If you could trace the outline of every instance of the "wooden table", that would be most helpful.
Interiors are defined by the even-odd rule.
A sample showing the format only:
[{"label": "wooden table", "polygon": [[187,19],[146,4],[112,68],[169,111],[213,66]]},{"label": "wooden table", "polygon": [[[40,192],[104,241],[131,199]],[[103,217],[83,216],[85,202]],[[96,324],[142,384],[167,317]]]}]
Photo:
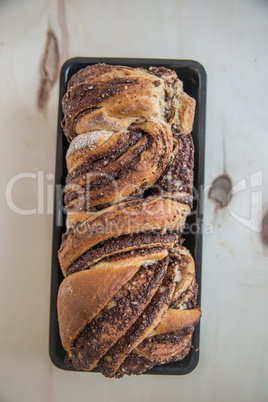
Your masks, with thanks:
[{"label": "wooden table", "polygon": [[[95,401],[99,402],[190,401],[222,402],[229,401],[268,401],[268,362],[266,349],[268,336],[268,217],[268,171],[267,162],[268,140],[268,115],[267,111],[268,87],[268,3],[264,1],[243,0],[216,2],[210,0],[185,2],[169,0],[165,2],[144,0],[92,1],[54,1],[15,0],[0,2],[0,81],[1,163],[1,255],[0,288],[1,323],[0,340],[0,402]],[[61,371],[53,366],[49,358],[48,343],[52,226],[53,180],[54,176],[59,67],[66,59],[75,56],[194,59],[204,65],[208,76],[207,122],[206,137],[206,171],[202,292],[202,310],[200,360],[197,369],[187,376],[175,377],[144,376],[109,380],[96,373],[78,373]],[[226,196],[226,183],[234,187],[232,198],[226,206],[217,206],[213,199]],[[213,181],[221,175],[225,176],[216,182],[217,191],[209,192]]]}]

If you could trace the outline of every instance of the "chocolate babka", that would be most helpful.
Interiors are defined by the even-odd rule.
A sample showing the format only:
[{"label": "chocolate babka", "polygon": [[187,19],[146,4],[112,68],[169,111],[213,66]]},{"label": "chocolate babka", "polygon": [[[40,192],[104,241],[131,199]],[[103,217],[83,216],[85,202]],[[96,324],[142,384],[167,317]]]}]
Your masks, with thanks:
[{"label": "chocolate babka", "polygon": [[68,172],[65,189],[66,226],[58,256],[64,278],[58,292],[58,319],[62,344],[67,353],[65,363],[79,370],[89,371],[96,367],[105,376],[118,378],[126,374],[141,374],[156,365],[183,359],[190,351],[194,326],[199,322],[201,311],[197,303],[198,288],[195,277],[195,263],[189,251],[182,246],[185,221],[191,210],[193,198],[193,159],[194,149],[191,133],[194,117],[195,101],[183,91],[183,85],[174,71],[162,67],[145,69],[97,64],[82,69],[72,76],[62,101],[64,117],[62,123],[63,131],[70,143],[66,157]]}]

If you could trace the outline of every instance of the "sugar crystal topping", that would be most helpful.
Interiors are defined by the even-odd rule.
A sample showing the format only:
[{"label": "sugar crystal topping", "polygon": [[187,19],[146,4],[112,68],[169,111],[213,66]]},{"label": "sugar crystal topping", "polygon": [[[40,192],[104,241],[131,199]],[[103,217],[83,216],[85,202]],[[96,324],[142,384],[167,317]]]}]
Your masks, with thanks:
[{"label": "sugar crystal topping", "polygon": [[67,154],[68,155],[75,153],[83,151],[84,149],[88,149],[93,150],[95,147],[97,143],[101,142],[101,143],[108,139],[112,134],[112,132],[102,131],[92,131],[92,132],[81,134],[74,138],[69,147]]}]

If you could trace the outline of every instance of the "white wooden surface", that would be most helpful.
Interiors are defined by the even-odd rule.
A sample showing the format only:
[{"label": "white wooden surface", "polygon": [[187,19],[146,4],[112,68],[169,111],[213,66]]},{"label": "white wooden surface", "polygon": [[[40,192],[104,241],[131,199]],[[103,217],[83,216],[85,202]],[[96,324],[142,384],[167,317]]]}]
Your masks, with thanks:
[{"label": "white wooden surface", "polygon": [[[268,247],[261,242],[259,225],[268,205],[267,179],[268,121],[267,105],[268,93],[268,1],[262,0],[192,1],[109,0],[93,1],[80,0],[56,1],[15,0],[0,2],[0,68],[1,198],[0,343],[0,402],[115,401],[207,401],[256,401],[264,402],[268,400],[268,366],[267,351],[268,329]],[[46,85],[51,90],[49,98],[42,110],[38,106],[37,98],[40,85],[40,66],[44,57],[49,81],[58,73],[54,52],[57,38],[60,64],[67,58],[76,56],[170,58],[195,59],[205,66],[208,76],[206,155],[205,223],[212,226],[212,233],[204,234],[204,249],[202,287],[202,310],[200,361],[195,371],[187,376],[177,377],[146,376],[109,380],[96,373],[77,373],[61,371],[53,366],[48,356],[48,335],[51,247],[52,237],[51,190],[53,182],[58,94],[58,81]],[[207,196],[209,186],[216,177],[224,173],[225,168],[234,185],[244,179],[247,187],[234,195],[228,207],[219,210]],[[48,30],[54,33],[49,49],[50,53],[44,54]],[[22,215],[15,212],[15,207],[25,210],[37,209],[33,215]],[[13,176],[24,173],[31,175],[11,185]],[[250,176],[257,172],[255,177],[250,190]]]}]

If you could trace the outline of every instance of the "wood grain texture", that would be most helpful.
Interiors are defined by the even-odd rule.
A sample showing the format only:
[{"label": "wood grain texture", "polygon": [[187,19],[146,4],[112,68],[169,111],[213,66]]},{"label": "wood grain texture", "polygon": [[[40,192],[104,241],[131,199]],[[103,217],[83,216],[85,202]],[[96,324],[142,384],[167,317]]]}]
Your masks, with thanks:
[{"label": "wood grain texture", "polygon": [[[267,161],[268,138],[267,133],[267,96],[268,28],[267,21],[268,5],[266,1],[235,1],[215,2],[211,0],[197,2],[167,1],[110,1],[90,2],[82,0],[64,2],[68,34],[68,48],[63,58],[64,30],[59,22],[57,1],[0,1],[0,40],[1,202],[2,215],[0,289],[1,322],[0,343],[1,364],[0,371],[0,401],[37,401],[62,401],[87,400],[90,392],[90,400],[107,401],[148,401],[177,400],[179,394],[184,401],[224,402],[228,400],[266,401],[268,392],[267,378],[268,365],[265,353],[268,330],[267,317],[268,249],[261,241],[261,235],[238,222],[234,214],[247,219],[250,215],[252,201],[257,213],[255,219],[261,220],[261,209],[251,198],[250,177],[254,172],[263,171],[262,184],[254,188],[262,191],[263,212],[266,212],[268,202]],[[60,62],[66,57],[83,56],[110,57],[186,58],[200,61],[207,70],[208,80],[205,210],[205,223],[211,225],[212,230],[205,233],[202,286],[202,317],[200,360],[198,367],[193,373],[182,378],[148,376],[111,382],[94,373],[67,373],[54,368],[48,358],[49,297],[52,214],[24,216],[14,213],[8,206],[5,199],[5,189],[11,177],[22,172],[44,172],[44,203],[46,211],[47,186],[53,182],[46,175],[54,172],[58,90],[58,79],[52,89],[45,111],[39,111],[36,100],[40,81],[39,70],[49,27],[58,38]],[[207,199],[209,186],[215,178],[224,173],[223,137],[226,150],[225,167],[234,185],[245,178],[248,187],[232,196],[231,214],[228,207],[216,211],[213,203]],[[17,206],[26,209],[37,208],[37,180],[29,178],[14,184],[13,197]]]}]

